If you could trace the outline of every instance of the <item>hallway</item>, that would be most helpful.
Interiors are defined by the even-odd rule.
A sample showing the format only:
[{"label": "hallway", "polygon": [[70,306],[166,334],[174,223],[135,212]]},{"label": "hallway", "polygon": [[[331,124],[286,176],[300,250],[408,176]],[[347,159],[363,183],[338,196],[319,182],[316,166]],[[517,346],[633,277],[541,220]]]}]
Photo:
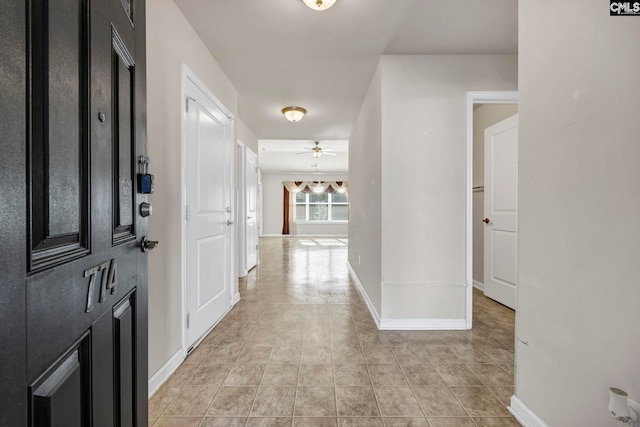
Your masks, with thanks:
[{"label": "hallway", "polygon": [[474,328],[470,331],[378,331],[360,295],[348,276],[346,239],[264,238],[260,241],[260,264],[240,284],[241,300],[149,401],[150,427],[295,426],[491,427],[519,426],[506,409],[513,391],[514,312],[484,297],[482,293],[474,290]]}]

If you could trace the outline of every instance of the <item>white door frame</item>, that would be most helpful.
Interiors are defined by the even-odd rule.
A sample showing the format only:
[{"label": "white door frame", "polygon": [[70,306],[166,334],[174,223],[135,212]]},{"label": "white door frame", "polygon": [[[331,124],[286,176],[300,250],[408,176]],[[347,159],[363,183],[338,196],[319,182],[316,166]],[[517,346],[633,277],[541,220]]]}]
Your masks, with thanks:
[{"label": "white door frame", "polygon": [[473,110],[474,104],[518,104],[518,91],[482,91],[480,92],[466,92],[466,169],[467,173],[466,180],[466,272],[466,329],[472,329],[473,287],[473,188]]},{"label": "white door frame", "polygon": [[[259,179],[258,154],[248,147],[246,147],[243,153],[244,157],[243,171],[244,187],[245,191],[244,196],[244,231],[245,229],[244,238],[245,238],[244,245],[244,254],[246,275],[249,270],[247,263],[248,256],[247,255],[247,229],[246,225],[248,216],[247,197],[247,160],[248,156],[251,156],[255,158],[256,178],[255,186],[256,198],[255,202],[256,214],[255,220],[257,237],[256,242],[259,246],[259,235],[260,237],[259,224],[259,197]],[[256,264],[252,268],[259,265],[259,248],[256,248]]]},{"label": "white door frame", "polygon": [[246,248],[246,187],[245,172],[246,146],[241,140],[237,139],[236,144],[236,154],[235,158],[236,166],[235,176],[236,178],[236,212],[237,238],[238,246],[237,251],[238,257],[236,277],[243,277],[247,276]]},{"label": "white door frame", "polygon": [[[186,246],[187,232],[186,227],[187,181],[186,177],[187,169],[186,164],[187,138],[186,88],[188,79],[195,84],[230,120],[232,130],[231,141],[235,141],[235,117],[226,107],[192,71],[187,65],[182,64],[181,71],[181,96],[179,102],[181,113],[181,181],[180,185],[181,195],[181,237],[180,241],[181,247],[181,292],[182,302],[181,306],[182,328],[182,350],[183,358],[186,358],[189,347],[187,336],[187,296],[186,263]],[[234,276],[237,255],[235,245],[235,224],[232,224],[230,243],[230,258],[228,267],[232,278],[232,284],[230,288],[230,299],[232,308],[236,302],[237,280]],[[235,165],[233,161],[230,170],[231,196],[230,205],[235,207],[235,191]],[[235,146],[229,148],[233,154]]]}]

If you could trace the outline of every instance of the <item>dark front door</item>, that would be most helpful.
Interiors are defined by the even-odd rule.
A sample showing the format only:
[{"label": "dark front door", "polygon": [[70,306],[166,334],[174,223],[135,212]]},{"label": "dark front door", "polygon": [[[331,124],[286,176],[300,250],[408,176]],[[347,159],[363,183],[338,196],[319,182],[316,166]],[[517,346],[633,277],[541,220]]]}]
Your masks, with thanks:
[{"label": "dark front door", "polygon": [[148,225],[140,213],[140,205],[147,200],[137,183],[140,157],[146,154],[144,0],[4,0],[0,6],[0,198],[0,426],[48,426],[65,427],[147,426],[147,257],[140,246]]}]

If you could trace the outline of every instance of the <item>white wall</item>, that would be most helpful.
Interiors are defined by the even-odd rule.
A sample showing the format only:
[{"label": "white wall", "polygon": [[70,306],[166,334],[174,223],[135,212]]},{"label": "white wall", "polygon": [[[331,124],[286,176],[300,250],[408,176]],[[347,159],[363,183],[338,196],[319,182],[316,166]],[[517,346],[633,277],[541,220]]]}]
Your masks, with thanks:
[{"label": "white wall", "polygon": [[350,180],[349,184],[350,214],[348,257],[349,263],[358,277],[375,311],[379,315],[382,303],[381,288],[382,279],[381,262],[382,253],[381,240],[381,231],[382,145],[382,70],[380,64],[374,75],[355,124],[354,129],[349,139],[349,162]]},{"label": "white wall", "polygon": [[[517,113],[517,104],[484,104],[473,110],[473,186],[484,186],[484,130],[488,127],[493,125]],[[473,232],[473,280],[483,284],[484,281],[484,236],[485,224],[481,221],[484,217],[484,191],[473,191],[473,216],[472,220]]]},{"label": "white wall", "polygon": [[[287,174],[271,174],[263,172],[261,176],[262,183],[263,235],[268,236],[281,235],[283,223],[283,181],[349,181],[349,175],[345,174],[297,174],[293,175]],[[347,235],[347,224],[325,224],[314,226],[308,230],[313,230],[303,234],[330,235]],[[305,231],[304,227],[299,231]]]},{"label": "white wall", "polygon": [[637,335],[640,322],[640,169],[638,165],[640,158],[640,48],[640,19],[636,17],[610,17],[606,6],[598,1],[567,0],[559,1],[520,0],[519,5],[519,99],[520,123],[519,154],[518,285],[516,320],[517,336],[528,344],[516,343],[516,397],[550,426],[618,426],[607,412],[608,387],[615,386],[626,390],[632,399],[640,402],[640,340]]},{"label": "white wall", "polygon": [[149,375],[153,376],[182,346],[181,282],[180,260],[181,256],[181,118],[182,114],[181,83],[181,65],[185,63],[235,116],[237,109],[237,92],[172,0],[148,0],[147,5],[147,66],[148,152],[152,161],[150,169],[155,175],[155,193],[148,198],[155,210],[149,222],[149,237],[161,243],[149,256]]},{"label": "white wall", "polygon": [[463,328],[466,315],[465,260],[466,165],[465,157],[466,91],[516,90],[517,86],[517,59],[515,55],[447,55],[403,56],[382,56],[382,273],[383,279],[382,302],[382,317],[388,319],[422,319],[421,324],[426,327],[439,325],[434,319],[443,319]]},{"label": "white wall", "polygon": [[258,139],[254,133],[250,130],[242,120],[238,119],[236,121],[236,135],[237,139],[243,142],[247,148],[251,149],[254,153],[258,153]]}]

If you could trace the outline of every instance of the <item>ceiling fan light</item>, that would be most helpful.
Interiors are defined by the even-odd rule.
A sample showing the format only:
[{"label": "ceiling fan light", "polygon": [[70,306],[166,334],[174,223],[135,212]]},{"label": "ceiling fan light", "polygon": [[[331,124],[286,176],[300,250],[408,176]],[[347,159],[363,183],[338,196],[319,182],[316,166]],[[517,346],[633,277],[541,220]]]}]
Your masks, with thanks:
[{"label": "ceiling fan light", "polygon": [[314,150],[312,154],[314,158],[319,158],[322,154],[323,153],[319,150]]},{"label": "ceiling fan light", "polygon": [[331,7],[337,1],[335,0],[303,0],[306,5],[310,8],[314,10],[320,11],[325,10]]},{"label": "ceiling fan light", "polygon": [[282,112],[286,119],[292,122],[296,122],[302,119],[305,114],[306,114],[306,110],[304,108],[300,107],[293,106],[289,106],[282,109]]}]

